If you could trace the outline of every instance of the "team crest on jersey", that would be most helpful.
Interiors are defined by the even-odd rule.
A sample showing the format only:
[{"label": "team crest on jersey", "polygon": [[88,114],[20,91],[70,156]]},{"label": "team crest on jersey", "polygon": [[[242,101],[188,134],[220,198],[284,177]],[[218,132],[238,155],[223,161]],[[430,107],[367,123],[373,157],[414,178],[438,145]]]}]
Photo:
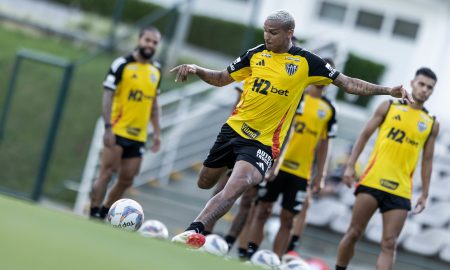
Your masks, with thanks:
[{"label": "team crest on jersey", "polygon": [[155,74],[151,74],[150,77],[150,78],[152,82],[152,83],[156,83],[157,82],[157,78]]},{"label": "team crest on jersey", "polygon": [[286,71],[291,77],[296,71],[297,71],[298,67],[299,66],[292,63],[290,63],[285,65]]},{"label": "team crest on jersey", "polygon": [[317,111],[319,119],[323,119],[326,115],[326,111],[325,111],[321,109],[320,109]]},{"label": "team crest on jersey", "polygon": [[418,130],[421,132],[425,131],[427,127],[426,123],[421,121],[419,121],[418,124]]}]

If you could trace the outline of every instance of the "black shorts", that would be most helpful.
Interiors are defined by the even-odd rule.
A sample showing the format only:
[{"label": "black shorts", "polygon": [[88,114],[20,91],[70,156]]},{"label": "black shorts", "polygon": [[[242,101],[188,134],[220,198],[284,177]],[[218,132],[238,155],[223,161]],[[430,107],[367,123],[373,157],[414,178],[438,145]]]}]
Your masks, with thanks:
[{"label": "black shorts", "polygon": [[268,169],[272,166],[273,161],[271,147],[264,145],[258,141],[254,140],[245,139],[232,129],[226,122],[222,127],[218,136],[206,159],[203,163],[204,167],[215,168],[227,167],[232,169],[237,161],[242,160],[247,161],[257,168],[263,177]]},{"label": "black shorts", "polygon": [[303,208],[303,204],[307,195],[306,191],[309,182],[305,179],[297,176],[280,170],[277,176],[273,181],[266,182],[260,183],[260,188],[258,192],[258,200],[264,202],[275,202],[278,198],[279,194],[283,194],[282,205],[283,209],[296,213],[300,212]]},{"label": "black shorts", "polygon": [[118,145],[122,147],[123,150],[122,157],[120,158],[124,159],[138,157],[142,157],[142,156],[145,151],[145,143],[143,142],[132,140],[116,135],[115,134],[116,145]]},{"label": "black shorts", "polygon": [[360,185],[355,189],[355,195],[362,192],[367,193],[373,196],[377,200],[380,211],[382,213],[395,209],[404,209],[408,211],[411,210],[411,203],[409,199],[398,196],[384,191],[369,187]]}]

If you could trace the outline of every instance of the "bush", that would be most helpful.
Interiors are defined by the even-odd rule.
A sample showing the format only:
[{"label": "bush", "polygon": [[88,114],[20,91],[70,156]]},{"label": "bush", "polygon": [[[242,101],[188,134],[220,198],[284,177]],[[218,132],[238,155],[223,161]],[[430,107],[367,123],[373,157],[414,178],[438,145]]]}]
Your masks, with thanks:
[{"label": "bush", "polygon": [[[342,72],[348,76],[354,77],[373,83],[378,84],[381,78],[384,73],[386,67],[381,64],[367,59],[356,55],[352,53],[350,53],[345,64],[344,71]],[[349,100],[346,96],[345,91],[339,88],[337,99],[353,103],[354,104],[363,107],[367,106],[367,105],[373,96],[359,96],[355,97],[355,100]]]}]

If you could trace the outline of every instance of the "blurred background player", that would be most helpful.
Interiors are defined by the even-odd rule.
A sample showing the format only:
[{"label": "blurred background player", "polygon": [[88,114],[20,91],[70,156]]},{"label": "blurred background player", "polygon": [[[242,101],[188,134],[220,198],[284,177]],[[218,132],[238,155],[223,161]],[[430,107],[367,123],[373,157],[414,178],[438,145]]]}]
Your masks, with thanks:
[{"label": "blurred background player", "polygon": [[277,158],[304,90],[309,85],[327,85],[333,83],[349,93],[363,95],[389,95],[412,99],[402,86],[384,87],[346,76],[338,72],[322,59],[314,54],[293,45],[291,40],[295,26],[295,20],[287,10],[279,10],[269,15],[264,22],[264,43],[249,50],[222,71],[211,70],[192,64],[183,64],[172,69],[173,72],[177,72],[176,81],[185,82],[189,74],[194,74],[204,81],[215,86],[225,86],[234,81],[245,81],[243,95],[236,109],[223,126],[206,160],[198,178],[198,186],[203,189],[212,188],[227,169],[233,168],[233,171],[223,190],[208,201],[205,207],[197,217],[188,227],[185,232],[175,236],[172,240],[176,242],[198,245],[205,227],[223,216],[232,206],[238,197],[250,187],[261,182],[266,172],[272,165],[273,159]]},{"label": "blurred background player", "polygon": [[412,179],[420,154],[422,150],[421,176],[422,182],[422,192],[412,213],[420,213],[425,208],[430,182],[435,141],[439,131],[439,123],[428,112],[424,107],[424,104],[432,94],[437,80],[435,73],[428,68],[419,68],[410,84],[415,103],[411,104],[403,101],[385,101],[377,109],[366,125],[356,142],[348,162],[344,177],[345,183],[351,188],[355,178],[355,163],[370,137],[378,127],[379,130],[375,146],[367,166],[355,191],[356,196],[349,228],[339,245],[336,263],[336,270],[345,269],[353,256],[356,242],[362,235],[372,215],[379,207],[383,220],[383,228],[381,244],[381,251],[378,258],[376,269],[392,269],[395,260],[396,242],[405,222],[408,212],[411,208]]},{"label": "blurred background player", "polygon": [[[277,160],[281,165],[279,173],[274,169],[266,184],[262,183],[259,192],[258,203],[255,208],[255,213],[250,224],[249,239],[247,256],[251,257],[257,250],[263,239],[263,228],[272,211],[273,203],[277,201],[279,195],[283,194],[282,207],[280,218],[280,227],[274,241],[273,250],[280,258],[287,250],[294,217],[297,217],[295,232],[292,238],[291,244],[296,245],[302,231],[305,214],[299,218],[297,214],[301,212],[306,212],[304,202],[308,201],[307,194],[308,182],[311,178],[315,158],[317,155],[317,172],[313,181],[312,192],[319,192],[328,152],[329,139],[335,136],[337,128],[335,108],[327,98],[323,96],[324,86],[311,85],[306,90],[292,124],[292,135],[283,152],[281,159]],[[323,59],[329,64],[334,68],[334,64],[331,59]]]},{"label": "blurred background player", "polygon": [[[104,145],[99,176],[94,183],[91,194],[91,203],[90,216],[95,218],[104,219],[111,205],[122,196],[126,189],[132,185],[134,177],[138,174],[147,138],[147,129],[149,118],[153,128],[153,137],[151,150],[156,153],[160,147],[160,131],[157,95],[161,77],[159,65],[150,62],[156,50],[161,38],[160,32],[157,28],[150,26],[140,30],[137,48],[128,56],[117,58],[112,64],[103,84],[104,88],[102,113],[105,124],[105,131],[103,139]],[[112,187],[105,202],[103,202],[109,184],[114,172],[118,172],[118,179]]]}]

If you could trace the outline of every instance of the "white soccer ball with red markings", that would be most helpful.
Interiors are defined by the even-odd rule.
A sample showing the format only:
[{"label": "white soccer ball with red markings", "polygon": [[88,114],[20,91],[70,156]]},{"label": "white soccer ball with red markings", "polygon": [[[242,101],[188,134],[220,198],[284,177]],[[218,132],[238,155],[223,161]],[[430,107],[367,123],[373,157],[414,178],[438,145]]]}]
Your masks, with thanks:
[{"label": "white soccer ball with red markings", "polygon": [[228,253],[228,245],[226,241],[220,236],[215,234],[210,234],[205,237],[205,243],[202,248],[205,252],[218,256],[226,256]]},{"label": "white soccer ball with red markings", "polygon": [[131,199],[120,199],[113,204],[110,209],[108,213],[107,218],[108,222],[114,227],[122,229],[128,231],[136,231],[141,226],[144,219],[144,213],[141,205],[137,202]]},{"label": "white soccer ball with red markings", "polygon": [[139,229],[139,233],[145,237],[163,239],[168,239],[169,235],[167,227],[161,222],[157,220],[146,220]]},{"label": "white soccer ball with red markings", "polygon": [[279,258],[278,255],[273,252],[269,250],[260,250],[253,254],[253,255],[250,260],[252,264],[263,268],[264,269],[278,269],[281,263]]},{"label": "white soccer ball with red markings", "polygon": [[279,268],[279,270],[312,270],[309,264],[303,260],[299,258],[298,259],[294,259],[290,261],[285,264],[282,264]]}]

